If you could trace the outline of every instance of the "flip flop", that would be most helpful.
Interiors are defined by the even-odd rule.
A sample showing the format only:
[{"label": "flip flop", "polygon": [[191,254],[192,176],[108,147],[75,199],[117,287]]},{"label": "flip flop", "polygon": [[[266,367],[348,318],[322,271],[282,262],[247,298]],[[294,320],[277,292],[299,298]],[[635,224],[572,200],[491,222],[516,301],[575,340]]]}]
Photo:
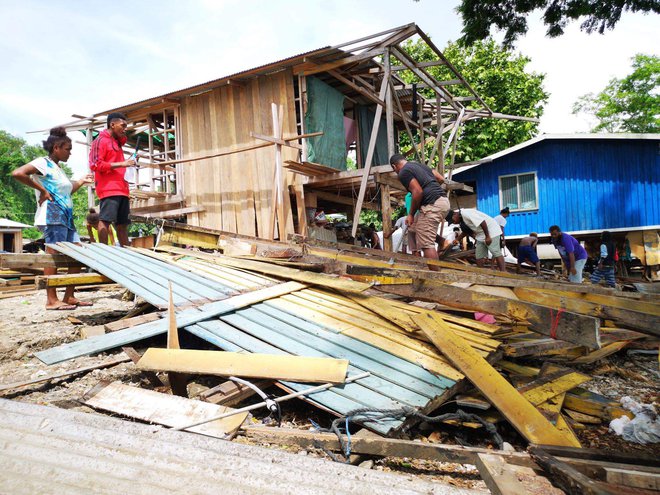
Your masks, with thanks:
[{"label": "flip flop", "polygon": [[61,305],[56,307],[50,308],[45,308],[48,310],[59,311],[63,311],[74,310],[78,307],[75,305]]},{"label": "flip flop", "polygon": [[93,303],[88,301],[80,301],[74,305],[81,307],[89,307],[93,306]]}]

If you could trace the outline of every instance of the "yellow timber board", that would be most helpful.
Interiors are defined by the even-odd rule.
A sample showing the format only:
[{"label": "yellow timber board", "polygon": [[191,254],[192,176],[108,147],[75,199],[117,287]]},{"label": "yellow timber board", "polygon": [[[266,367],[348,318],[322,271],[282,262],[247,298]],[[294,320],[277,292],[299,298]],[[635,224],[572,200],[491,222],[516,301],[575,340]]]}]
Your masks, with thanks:
[{"label": "yellow timber board", "polygon": [[302,382],[325,383],[341,383],[345,381],[349,360],[342,359],[248,353],[228,352],[211,350],[165,349],[149,348],[137,364],[138,369],[153,371],[171,371],[185,373],[206,374],[224,376],[233,376]]},{"label": "yellow timber board", "polygon": [[416,322],[448,359],[456,366],[529,442],[550,445],[571,446],[571,442],[485,360],[478,354],[464,341],[455,335],[439,316],[426,314],[415,317]]}]

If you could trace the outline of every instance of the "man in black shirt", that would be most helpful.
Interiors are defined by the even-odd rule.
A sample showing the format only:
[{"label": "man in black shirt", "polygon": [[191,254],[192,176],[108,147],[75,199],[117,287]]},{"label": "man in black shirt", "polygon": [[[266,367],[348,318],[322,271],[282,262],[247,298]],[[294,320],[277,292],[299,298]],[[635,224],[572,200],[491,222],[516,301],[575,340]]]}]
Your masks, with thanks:
[{"label": "man in black shirt", "polygon": [[395,154],[390,158],[390,162],[400,181],[412,195],[412,204],[406,222],[410,231],[414,232],[418,248],[423,251],[424,257],[438,259],[438,255],[435,240],[439,225],[444,219],[450,207],[445,191],[441,186],[445,179],[439,172],[420,163],[407,161],[403,155]]}]

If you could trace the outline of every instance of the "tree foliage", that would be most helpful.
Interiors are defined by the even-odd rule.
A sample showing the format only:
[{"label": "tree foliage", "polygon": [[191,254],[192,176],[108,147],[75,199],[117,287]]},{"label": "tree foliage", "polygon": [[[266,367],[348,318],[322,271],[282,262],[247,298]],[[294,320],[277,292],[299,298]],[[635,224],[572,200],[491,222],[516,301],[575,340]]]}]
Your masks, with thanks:
[{"label": "tree foliage", "polygon": [[468,45],[488,37],[493,26],[505,32],[503,44],[510,47],[520,35],[524,35],[528,31],[527,16],[537,9],[544,9],[543,21],[547,28],[547,36],[554,37],[562,35],[566,26],[572,21],[584,18],[579,28],[588,33],[597,32],[601,34],[607,29],[613,29],[624,12],[649,12],[660,13],[660,3],[656,0],[488,0],[462,0],[457,10],[461,15],[464,23],[462,42]]},{"label": "tree foliage", "polygon": [[592,131],[644,133],[660,133],[660,57],[652,55],[637,54],[632,59],[632,73],[621,79],[612,79],[602,91],[597,94],[590,93],[580,97],[573,107],[573,114],[583,113],[593,115],[599,121]]},{"label": "tree foliage", "polygon": [[[0,130],[0,177],[2,181],[2,187],[0,187],[0,217],[27,224],[33,224],[36,208],[36,199],[34,190],[18,182],[11,177],[12,171],[38,157],[47,155],[41,147],[27,144],[23,139],[12,135],[6,131]],[[74,206],[74,218],[79,232],[82,227],[86,214],[87,204],[86,195],[82,191],[73,196]],[[29,238],[38,238],[42,235],[35,229],[26,229],[24,235]],[[69,177],[71,175],[71,171],[64,164],[63,168]]]},{"label": "tree foliage", "polygon": [[[549,95],[543,89],[544,74],[525,71],[530,59],[500,47],[493,39],[487,39],[466,47],[452,41],[442,50],[445,56],[494,112],[527,117],[540,118]],[[466,122],[463,126],[456,152],[456,163],[479,159],[524,141],[534,136],[539,125],[533,122],[483,118]],[[435,53],[423,42],[410,40],[404,47],[417,61],[429,61],[438,59]],[[446,66],[427,67],[427,71],[440,80],[454,79]],[[471,96],[469,92],[463,85],[452,85],[447,88],[456,96]],[[402,71],[400,76],[408,82],[414,82],[415,76],[410,71]],[[402,151],[410,148],[409,138],[404,134],[400,143]],[[432,90],[424,89],[419,91],[431,99],[435,98]]]}]

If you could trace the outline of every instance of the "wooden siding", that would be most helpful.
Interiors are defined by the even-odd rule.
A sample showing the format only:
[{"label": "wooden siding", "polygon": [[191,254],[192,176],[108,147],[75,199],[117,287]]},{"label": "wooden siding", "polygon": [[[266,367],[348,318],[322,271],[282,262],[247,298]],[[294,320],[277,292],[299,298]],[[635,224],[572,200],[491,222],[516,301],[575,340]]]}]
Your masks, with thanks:
[{"label": "wooden siding", "polygon": [[[284,70],[273,74],[256,77],[239,86],[228,85],[197,95],[184,97],[181,101],[181,121],[182,159],[211,154],[220,150],[245,147],[265,142],[251,137],[250,132],[266,135],[273,135],[271,103],[282,104],[284,109],[283,126],[285,136],[295,134],[296,126],[293,78],[291,70]],[[205,211],[188,215],[188,222],[193,225],[265,238],[269,236],[268,229],[272,207],[272,192],[274,184],[275,147],[271,146],[251,151],[184,164],[184,195],[187,205],[204,205]],[[285,194],[285,210],[287,221],[287,232],[293,233],[293,223],[288,194]],[[297,154],[295,149],[283,147],[283,160],[297,160]],[[292,174],[287,174],[287,183],[293,183]]]}]

